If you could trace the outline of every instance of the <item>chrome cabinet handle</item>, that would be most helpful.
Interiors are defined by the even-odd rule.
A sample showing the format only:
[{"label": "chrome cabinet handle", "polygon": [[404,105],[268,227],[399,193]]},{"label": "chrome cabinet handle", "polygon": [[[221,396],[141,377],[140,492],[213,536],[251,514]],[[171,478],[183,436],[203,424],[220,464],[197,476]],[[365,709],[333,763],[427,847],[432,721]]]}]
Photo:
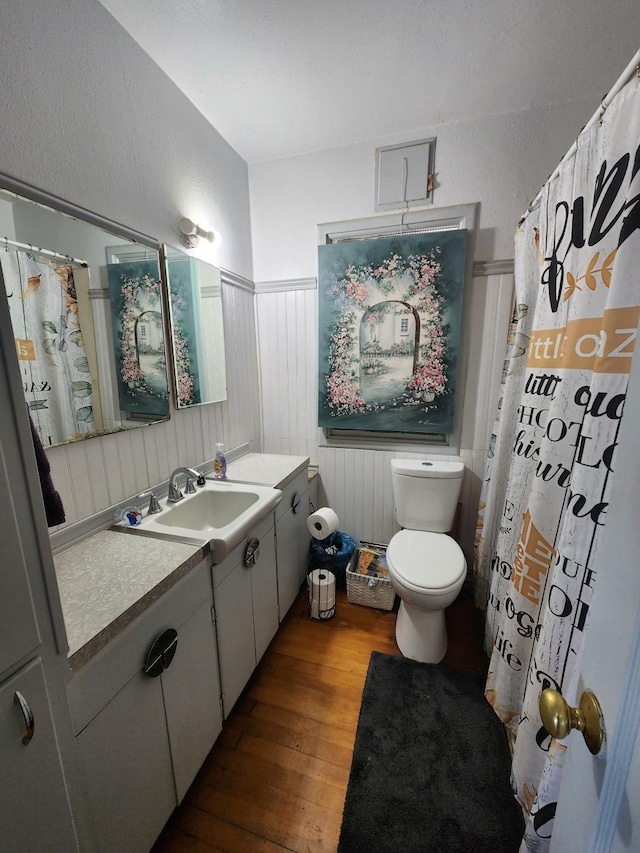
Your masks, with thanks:
[{"label": "chrome cabinet handle", "polygon": [[148,676],[154,678],[159,676],[163,671],[169,667],[172,662],[176,652],[178,639],[178,635],[176,630],[171,628],[164,631],[158,636],[149,649],[143,669],[144,673]]},{"label": "chrome cabinet handle", "polygon": [[247,567],[252,567],[256,565],[259,559],[260,553],[260,540],[253,536],[248,542],[245,550],[244,561],[244,565]]},{"label": "chrome cabinet handle", "polygon": [[294,514],[297,514],[300,510],[302,502],[302,495],[299,493],[295,493],[292,500],[292,510]]},{"label": "chrome cabinet handle", "polygon": [[34,734],[35,726],[34,716],[29,704],[23,695],[19,691],[15,691],[14,699],[15,703],[19,706],[24,719],[26,732],[22,739],[23,745],[28,745],[32,739]]}]

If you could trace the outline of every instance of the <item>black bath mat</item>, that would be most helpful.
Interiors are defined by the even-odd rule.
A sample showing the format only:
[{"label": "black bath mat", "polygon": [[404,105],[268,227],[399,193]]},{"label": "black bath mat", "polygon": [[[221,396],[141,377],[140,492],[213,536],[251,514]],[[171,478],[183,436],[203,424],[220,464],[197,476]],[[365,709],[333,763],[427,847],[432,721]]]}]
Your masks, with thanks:
[{"label": "black bath mat", "polygon": [[454,671],[441,665],[421,664],[406,658],[373,652],[364,689],[337,853],[517,853],[524,830],[524,818],[510,788],[510,757],[504,728],[483,696],[485,678]]}]

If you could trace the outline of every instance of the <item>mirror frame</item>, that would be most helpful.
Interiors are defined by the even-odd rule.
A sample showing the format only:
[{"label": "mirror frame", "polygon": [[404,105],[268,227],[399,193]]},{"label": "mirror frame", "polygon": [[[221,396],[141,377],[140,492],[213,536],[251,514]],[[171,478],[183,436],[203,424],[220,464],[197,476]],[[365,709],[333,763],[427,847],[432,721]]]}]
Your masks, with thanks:
[{"label": "mirror frame", "polygon": [[[222,281],[222,270],[211,262],[190,255],[183,250],[167,244],[162,244],[160,253],[161,261],[161,274],[163,278],[167,308],[167,321],[169,325],[170,353],[170,372],[175,407],[179,411],[199,406],[222,402],[228,399],[228,388],[226,366],[224,320]],[[220,282],[220,319],[222,339],[222,358],[224,373],[224,393],[216,394],[211,398],[204,399],[191,403],[181,403],[180,387],[183,381],[179,375],[178,362],[179,356],[177,350],[180,339],[176,328],[169,267],[170,262],[184,260],[193,264],[201,264],[217,272]],[[185,337],[187,341],[189,334],[187,330]],[[198,373],[202,374],[201,364]]]},{"label": "mirror frame", "polygon": [[[171,355],[168,295],[163,274],[163,264],[161,246],[158,240],[51,194],[4,173],[0,172],[0,189],[10,195],[15,195],[18,201],[31,202],[54,213],[98,229],[111,238],[111,245],[119,239],[131,244],[137,244],[157,254],[160,303],[162,314],[162,329],[164,337],[164,356],[166,367],[167,391],[167,413],[160,415],[152,420],[144,420],[93,431],[65,441],[55,443],[47,446],[61,446],[92,438],[126,431],[167,421],[171,416],[173,387],[171,377],[172,372]],[[101,292],[101,288],[94,288],[97,294]],[[98,379],[104,381],[104,377],[98,375]],[[117,370],[117,365],[113,364],[113,370]],[[105,267],[108,259],[105,255]],[[105,249],[110,245],[106,242]]]}]

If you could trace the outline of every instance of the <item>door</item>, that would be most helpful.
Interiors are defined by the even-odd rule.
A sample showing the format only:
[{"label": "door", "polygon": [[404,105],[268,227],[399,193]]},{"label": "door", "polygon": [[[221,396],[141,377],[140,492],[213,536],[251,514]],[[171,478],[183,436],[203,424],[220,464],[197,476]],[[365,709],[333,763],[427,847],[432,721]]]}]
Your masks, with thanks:
[{"label": "door", "polygon": [[595,569],[600,577],[593,596],[585,644],[578,695],[587,687],[596,694],[603,711],[607,740],[603,756],[591,756],[580,733],[572,731],[567,741],[570,745],[563,776],[551,847],[553,853],[606,853],[628,853],[640,850],[640,748],[637,737],[640,718],[640,560],[640,436],[640,355],[636,355],[630,377],[615,466],[615,476],[603,539]]},{"label": "door", "polygon": [[0,647],[0,673],[5,671],[18,661],[25,658],[37,649],[41,642],[27,569],[20,538],[20,532],[17,522],[13,500],[8,500],[12,495],[14,484],[8,475],[3,444],[0,441],[0,492],[4,497],[4,507],[0,515],[0,542],[2,542],[3,560],[0,601],[0,622],[3,638]]},{"label": "door", "polygon": [[[35,652],[42,642],[28,569],[38,570],[38,565],[31,566],[30,561],[37,555],[33,546],[36,536],[30,513],[28,482],[29,471],[25,472],[22,454],[29,428],[25,412],[21,380],[15,356],[15,344],[4,293],[4,282],[0,271],[0,292],[2,296],[2,311],[0,315],[0,401],[0,490],[3,506],[0,516],[0,541],[2,545],[2,571],[0,575],[0,624],[2,628],[2,642],[0,646],[0,675]],[[27,538],[27,548],[23,546],[23,537]],[[30,447],[25,452],[33,452]]]},{"label": "door", "polygon": [[[0,300],[0,491],[3,500],[0,515],[0,711],[0,765],[3,774],[0,786],[0,849],[33,853],[52,850],[71,851],[78,850],[77,831],[84,834],[78,786],[73,763],[73,734],[64,692],[62,656],[67,649],[46,527],[46,522],[8,306],[3,296]],[[0,292],[5,290],[0,274]]]},{"label": "door", "polygon": [[40,851],[77,851],[75,832],[67,796],[67,789],[55,734],[43,666],[41,659],[37,658],[0,686],[0,756],[2,756],[3,780],[0,786],[0,848],[7,853],[36,853]]}]

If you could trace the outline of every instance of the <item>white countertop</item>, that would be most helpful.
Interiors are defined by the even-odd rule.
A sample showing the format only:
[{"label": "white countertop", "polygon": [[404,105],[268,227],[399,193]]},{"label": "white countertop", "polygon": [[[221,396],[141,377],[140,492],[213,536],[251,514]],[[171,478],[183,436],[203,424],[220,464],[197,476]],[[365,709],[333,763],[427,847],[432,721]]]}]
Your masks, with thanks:
[{"label": "white countertop", "polygon": [[72,668],[76,668],[87,660],[136,617],[204,558],[206,550],[201,546],[139,535],[125,531],[104,530],[97,533],[54,557],[57,579],[69,647],[68,657]]},{"label": "white countertop", "polygon": [[227,478],[239,482],[267,485],[272,487],[281,489],[297,476],[303,469],[309,465],[310,457],[306,457],[272,454],[248,453],[228,463],[227,470]]}]

